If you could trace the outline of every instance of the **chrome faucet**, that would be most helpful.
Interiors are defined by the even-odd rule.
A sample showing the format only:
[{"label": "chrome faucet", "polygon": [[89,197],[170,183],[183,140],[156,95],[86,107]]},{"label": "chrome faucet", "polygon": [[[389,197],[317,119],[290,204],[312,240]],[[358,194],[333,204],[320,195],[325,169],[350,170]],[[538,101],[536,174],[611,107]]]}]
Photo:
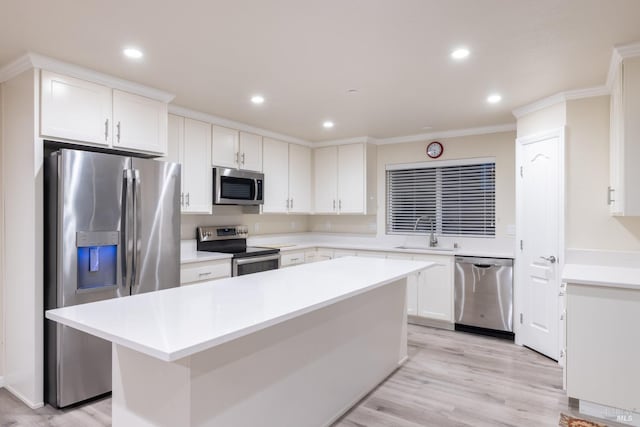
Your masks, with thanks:
[{"label": "chrome faucet", "polygon": [[434,219],[435,218],[424,215],[426,216],[422,216],[417,219],[414,225],[414,231],[416,231],[420,221],[424,219],[425,219],[429,220],[430,228],[429,247],[436,247],[438,243],[438,240],[434,233]]}]

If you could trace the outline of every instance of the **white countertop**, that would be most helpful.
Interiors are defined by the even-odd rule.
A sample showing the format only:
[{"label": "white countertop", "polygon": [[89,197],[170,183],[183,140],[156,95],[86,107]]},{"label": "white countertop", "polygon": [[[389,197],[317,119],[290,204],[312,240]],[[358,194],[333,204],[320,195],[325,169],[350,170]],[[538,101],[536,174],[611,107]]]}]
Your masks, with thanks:
[{"label": "white countertop", "polygon": [[195,285],[51,310],[45,312],[47,318],[165,361],[174,361],[329,305],[365,292],[434,265],[428,262],[351,257],[337,259],[207,282]]},{"label": "white countertop", "polygon": [[569,263],[565,264],[562,275],[562,280],[567,283],[572,284],[591,285],[609,287],[615,287],[640,290],[640,268],[619,266]]},{"label": "white countertop", "polygon": [[226,259],[232,259],[232,254],[212,252],[197,251],[197,245],[196,240],[181,240],[181,264],[193,263]]}]

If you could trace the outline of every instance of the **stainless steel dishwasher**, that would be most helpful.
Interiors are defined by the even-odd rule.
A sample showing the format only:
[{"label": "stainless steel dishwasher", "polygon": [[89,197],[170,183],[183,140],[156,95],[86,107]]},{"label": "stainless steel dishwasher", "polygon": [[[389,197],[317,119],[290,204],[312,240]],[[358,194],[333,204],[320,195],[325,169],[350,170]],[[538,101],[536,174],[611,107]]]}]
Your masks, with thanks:
[{"label": "stainless steel dishwasher", "polygon": [[454,321],[456,330],[479,333],[510,339],[514,339],[513,328],[513,259],[455,256],[455,314]]}]

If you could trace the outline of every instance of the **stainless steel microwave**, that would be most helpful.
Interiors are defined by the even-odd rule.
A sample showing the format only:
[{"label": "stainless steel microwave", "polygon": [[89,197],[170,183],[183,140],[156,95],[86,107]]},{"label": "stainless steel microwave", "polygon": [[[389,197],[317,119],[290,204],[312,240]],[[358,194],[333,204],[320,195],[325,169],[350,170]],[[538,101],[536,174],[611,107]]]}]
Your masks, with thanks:
[{"label": "stainless steel microwave", "polygon": [[213,205],[259,205],[264,203],[263,194],[264,174],[259,172],[254,172],[234,169],[230,168],[213,167]]}]

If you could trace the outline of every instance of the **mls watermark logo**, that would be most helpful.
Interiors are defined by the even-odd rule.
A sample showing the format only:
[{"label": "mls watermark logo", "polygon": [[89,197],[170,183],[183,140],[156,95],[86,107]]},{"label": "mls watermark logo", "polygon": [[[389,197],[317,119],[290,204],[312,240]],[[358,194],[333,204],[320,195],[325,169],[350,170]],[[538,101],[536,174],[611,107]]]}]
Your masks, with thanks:
[{"label": "mls watermark logo", "polygon": [[629,424],[633,423],[634,418],[634,414],[639,415],[631,411],[613,408],[607,408],[605,418],[607,419],[614,420],[617,422],[622,423]]}]

